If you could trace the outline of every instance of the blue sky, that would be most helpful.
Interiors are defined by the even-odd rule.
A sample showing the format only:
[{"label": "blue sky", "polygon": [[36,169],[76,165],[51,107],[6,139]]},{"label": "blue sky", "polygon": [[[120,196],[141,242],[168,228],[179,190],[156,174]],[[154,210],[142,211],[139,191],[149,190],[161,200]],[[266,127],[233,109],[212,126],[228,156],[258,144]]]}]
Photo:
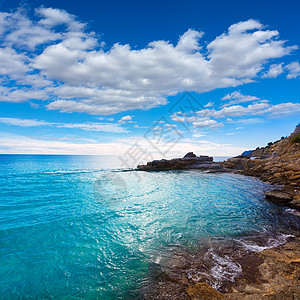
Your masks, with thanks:
[{"label": "blue sky", "polygon": [[180,1],[109,1],[42,1],[36,0],[28,1],[0,0],[0,32],[1,36],[0,61],[0,153],[91,154],[106,154],[124,155],[134,153],[136,160],[145,160],[147,155],[155,157],[170,157],[192,151],[199,154],[231,156],[278,139],[291,133],[300,120],[300,92],[299,37],[300,22],[298,15],[300,5],[295,1]]}]

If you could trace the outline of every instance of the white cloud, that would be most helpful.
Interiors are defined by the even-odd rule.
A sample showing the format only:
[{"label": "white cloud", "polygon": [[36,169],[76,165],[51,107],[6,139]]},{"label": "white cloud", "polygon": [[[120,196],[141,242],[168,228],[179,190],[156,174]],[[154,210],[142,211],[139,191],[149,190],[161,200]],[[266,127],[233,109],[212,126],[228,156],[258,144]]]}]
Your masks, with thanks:
[{"label": "white cloud", "polygon": [[36,14],[41,16],[42,18],[38,23],[39,25],[43,25],[47,27],[53,27],[64,24],[67,25],[70,30],[75,31],[81,31],[84,27],[85,25],[76,21],[76,17],[61,9],[57,9],[40,7],[40,8],[36,9]]},{"label": "white cloud", "polygon": [[300,66],[299,62],[293,62],[289,64],[285,67],[289,72],[289,74],[287,76],[288,79],[292,79],[300,77]]},{"label": "white cloud", "polygon": [[123,123],[132,122],[132,116],[128,115],[127,116],[123,116],[118,122]]},{"label": "white cloud", "polygon": [[26,63],[28,59],[26,55],[17,53],[15,50],[8,47],[5,47],[1,48],[0,46],[0,75],[3,76],[10,76],[10,78],[14,80],[17,79],[23,78],[24,75],[25,77],[26,72],[29,72],[30,70],[29,66]]},{"label": "white cloud", "polygon": [[283,65],[283,63],[279,63],[281,64],[274,64],[270,65],[270,67],[268,71],[263,75],[263,78],[275,78],[277,77],[284,72]]},{"label": "white cloud", "polygon": [[30,127],[41,126],[45,126],[49,125],[49,123],[44,121],[40,121],[32,119],[25,119],[13,118],[9,118],[1,117],[0,119],[0,123],[3,123],[9,125],[14,125],[24,127]]},{"label": "white cloud", "polygon": [[196,121],[192,123],[194,128],[202,128],[206,127],[213,128],[219,128],[225,126],[221,123],[218,123],[217,121],[209,119],[203,118],[201,118]]},{"label": "white cloud", "polygon": [[28,100],[34,100],[32,99],[41,100],[46,100],[48,97],[46,91],[42,89],[43,90],[38,90],[25,88],[19,89],[3,87],[0,87],[0,102],[10,102],[19,103],[24,102]]},{"label": "white cloud", "polygon": [[[271,105],[265,102],[257,102],[252,104],[251,104],[246,107],[239,105],[234,105],[223,108],[219,110],[211,109],[205,109],[198,112],[198,115],[202,117],[218,118],[230,117],[253,116],[262,115],[266,115],[269,117],[275,117],[279,116],[292,114],[300,112],[300,103],[290,103],[292,102],[278,104],[276,105]],[[227,122],[232,122],[233,120],[231,118],[227,118]],[[246,123],[246,121],[243,122]]]},{"label": "white cloud", "polygon": [[214,103],[213,102],[209,102],[205,105],[203,106],[206,107],[210,107],[214,105]]},{"label": "white cloud", "polygon": [[267,114],[269,114],[270,117],[278,117],[291,114],[300,113],[300,103],[293,103],[289,102],[287,103],[282,103],[275,105],[271,106],[262,113]]},{"label": "white cloud", "polygon": [[236,104],[247,102],[255,101],[260,99],[254,96],[244,95],[237,91],[236,91],[229,94],[228,94],[221,99],[222,100],[230,100],[229,102],[223,105],[224,107]]},{"label": "white cloud", "polygon": [[[51,101],[46,108],[66,112],[82,112],[98,115],[108,115],[135,109],[148,109],[167,104],[166,98],[183,90],[201,93],[218,88],[233,87],[250,82],[257,78],[270,60],[290,54],[296,47],[285,46],[285,41],[279,39],[277,31],[266,30],[259,22],[252,20],[235,24],[229,27],[228,31],[217,37],[210,43],[199,43],[204,33],[190,29],[183,34],[175,45],[165,41],[154,41],[149,43],[147,47],[136,50],[127,45],[116,44],[105,52],[102,48],[104,41],[99,41],[94,33],[86,31],[86,25],[78,21],[75,16],[63,10],[43,7],[36,10],[39,21],[31,21],[23,11],[0,14],[0,24],[2,32],[2,45],[0,59],[0,74],[8,79],[7,87],[11,86],[13,79],[15,89],[24,90],[24,85],[32,84],[34,93],[37,88],[44,90],[39,99]],[[32,99],[30,87],[28,93],[16,101],[13,97],[5,97],[4,101],[18,102]],[[35,47],[35,52],[31,51]]]},{"label": "white cloud", "polygon": [[150,127],[144,126],[134,125],[134,128],[141,129],[146,129]]},{"label": "white cloud", "polygon": [[175,122],[184,123],[191,123],[194,129],[195,128],[208,128],[215,129],[225,126],[221,123],[219,123],[216,121],[206,117],[200,117],[196,115],[189,116],[185,114],[179,113],[173,113],[175,114],[171,115],[171,120]]},{"label": "white cloud", "polygon": [[207,117],[219,118],[226,117],[242,116],[249,115],[253,115],[262,114],[264,110],[270,107],[270,105],[266,103],[253,103],[255,104],[251,104],[246,107],[240,106],[241,105],[236,105],[225,107],[219,110],[211,109],[205,109],[198,112],[200,116]]},{"label": "white cloud", "polygon": [[124,133],[129,131],[120,126],[120,124],[116,123],[97,123],[93,122],[79,123],[58,123],[42,121],[32,119],[28,119],[10,118],[1,117],[0,119],[0,123],[24,127],[46,126],[50,126],[58,128],[62,128],[79,129],[86,131],[95,131],[115,133]]},{"label": "white cloud", "polygon": [[240,81],[248,82],[258,74],[263,68],[265,62],[270,59],[277,58],[287,55],[298,47],[284,47],[285,42],[281,40],[277,39],[279,34],[278,31],[262,30],[262,24],[253,20],[249,20],[245,22],[240,22],[231,26],[230,27],[228,33],[225,33],[218,37],[212,42],[207,47],[210,52],[209,56],[213,71],[222,76],[224,76],[223,80],[227,80],[231,77],[235,78]]},{"label": "white cloud", "polygon": [[[234,120],[230,118],[229,117],[226,121],[229,123],[250,125],[255,125],[261,123],[265,122],[263,118],[254,118],[240,119],[236,119]],[[244,127],[238,127],[235,129],[239,130],[237,129],[241,129]]]},{"label": "white cloud", "polygon": [[86,122],[88,123],[78,123],[56,124],[56,127],[60,128],[64,128],[79,129],[87,131],[97,131],[115,133],[121,133],[128,132],[127,130],[122,127],[118,126],[118,124],[108,123],[110,124],[104,123],[90,123]]}]

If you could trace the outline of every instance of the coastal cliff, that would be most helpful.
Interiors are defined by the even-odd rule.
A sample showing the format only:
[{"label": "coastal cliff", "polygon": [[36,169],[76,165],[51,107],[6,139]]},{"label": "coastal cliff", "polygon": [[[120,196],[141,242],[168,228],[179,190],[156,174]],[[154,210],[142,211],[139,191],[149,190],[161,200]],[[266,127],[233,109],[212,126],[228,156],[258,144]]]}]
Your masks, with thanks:
[{"label": "coastal cliff", "polygon": [[231,158],[226,161],[221,163],[223,167],[245,175],[258,177],[262,180],[271,184],[281,185],[285,186],[281,189],[277,189],[266,193],[266,198],[278,204],[283,204],[296,209],[300,210],[300,125],[298,125],[293,133],[289,136],[273,143],[269,143],[267,147],[259,148],[253,151],[248,151],[243,155]]}]

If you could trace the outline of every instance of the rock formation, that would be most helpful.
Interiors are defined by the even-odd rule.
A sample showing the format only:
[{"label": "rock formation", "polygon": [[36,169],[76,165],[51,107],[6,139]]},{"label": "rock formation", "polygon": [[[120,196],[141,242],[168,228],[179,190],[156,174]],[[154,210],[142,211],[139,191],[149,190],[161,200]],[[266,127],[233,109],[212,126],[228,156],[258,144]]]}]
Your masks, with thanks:
[{"label": "rock formation", "polygon": [[[285,245],[270,249],[263,250],[263,251],[254,253],[254,258],[258,263],[254,266],[248,269],[249,274],[244,273],[242,277],[237,279],[229,293],[222,294],[216,291],[206,283],[197,283],[187,288],[186,292],[191,300],[206,299],[226,299],[239,300],[264,299],[285,300],[300,299],[300,238],[296,238],[291,242],[290,242]],[[248,282],[251,277],[252,282]]]},{"label": "rock formation", "polygon": [[223,167],[245,175],[258,177],[262,180],[272,184],[288,186],[283,189],[266,193],[266,198],[279,204],[284,204],[294,208],[300,209],[300,143],[294,142],[299,135],[300,126],[298,125],[293,133],[289,137],[284,138],[274,143],[269,143],[268,146],[262,148],[258,148],[250,153],[229,159],[222,163]]},{"label": "rock formation", "polygon": [[160,160],[156,160],[149,162],[145,165],[140,165],[136,167],[140,170],[147,171],[170,170],[196,169],[200,170],[209,171],[215,172],[226,171],[220,164],[213,162],[213,157],[205,156],[196,156],[193,152],[189,152],[182,158],[176,158],[169,160],[164,159]]}]

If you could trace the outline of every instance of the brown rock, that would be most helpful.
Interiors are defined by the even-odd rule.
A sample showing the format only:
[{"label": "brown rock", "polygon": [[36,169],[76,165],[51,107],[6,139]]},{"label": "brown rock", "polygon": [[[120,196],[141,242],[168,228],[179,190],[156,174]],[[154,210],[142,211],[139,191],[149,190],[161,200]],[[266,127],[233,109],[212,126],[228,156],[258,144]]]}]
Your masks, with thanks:
[{"label": "brown rock", "polygon": [[298,164],[288,164],[286,167],[286,169],[296,171],[300,171],[300,165]]},{"label": "brown rock", "polygon": [[279,204],[286,204],[292,200],[294,198],[289,194],[287,193],[277,189],[270,191],[265,193],[265,195],[266,199],[274,203]]},{"label": "brown rock", "polygon": [[296,194],[294,187],[290,185],[288,185],[284,186],[281,190],[283,192],[288,194],[292,196],[295,196]]},{"label": "brown rock", "polygon": [[290,207],[295,209],[300,210],[300,193],[297,193],[293,198],[293,199],[289,204]]},{"label": "brown rock", "polygon": [[212,288],[211,286],[206,283],[198,283],[194,285],[193,285],[186,289],[186,292],[191,300],[216,300],[229,299],[221,293]]},{"label": "brown rock", "polygon": [[300,175],[294,175],[289,178],[292,180],[296,180],[300,179]]},{"label": "brown rock", "polygon": [[289,177],[295,174],[295,172],[291,170],[290,171],[284,172],[284,175],[288,177]]}]

